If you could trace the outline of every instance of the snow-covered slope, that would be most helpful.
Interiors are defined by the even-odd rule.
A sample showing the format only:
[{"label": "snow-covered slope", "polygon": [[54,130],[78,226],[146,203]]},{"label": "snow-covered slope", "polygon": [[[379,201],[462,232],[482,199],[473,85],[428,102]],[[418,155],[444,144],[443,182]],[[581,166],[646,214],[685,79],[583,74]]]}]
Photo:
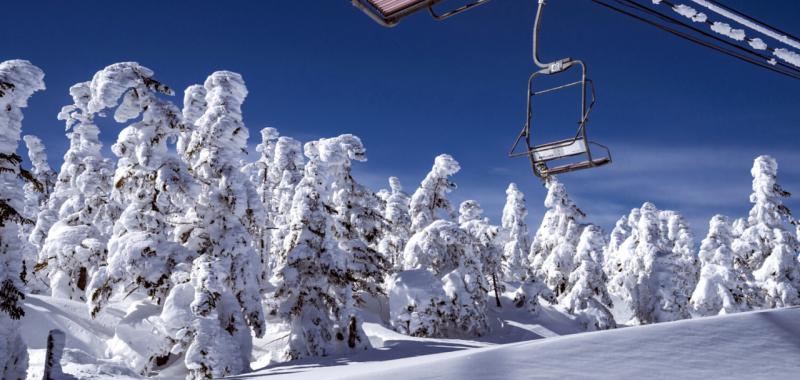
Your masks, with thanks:
[{"label": "snow-covered slope", "polygon": [[299,364],[274,367],[248,374],[241,378],[290,379],[312,378],[316,380],[329,379],[511,379],[596,378],[705,379],[728,378],[769,379],[785,379],[796,378],[800,354],[800,307],[776,310],[753,312],[566,336],[394,360],[359,363],[331,360],[322,365]]}]

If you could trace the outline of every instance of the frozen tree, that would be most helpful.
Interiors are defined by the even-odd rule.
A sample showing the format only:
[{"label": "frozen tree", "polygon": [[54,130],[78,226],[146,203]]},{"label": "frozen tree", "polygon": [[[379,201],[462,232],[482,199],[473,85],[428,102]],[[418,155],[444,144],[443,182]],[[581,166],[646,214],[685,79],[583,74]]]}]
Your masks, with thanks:
[{"label": "frozen tree", "polygon": [[457,173],[460,169],[458,162],[453,159],[450,155],[443,154],[436,157],[434,164],[431,170],[422,181],[419,188],[415,191],[410,201],[411,231],[415,233],[421,230],[431,223],[439,218],[439,211],[446,213],[447,218],[454,219],[454,213],[450,201],[446,198],[446,194],[455,189],[456,185],[450,181],[449,177]]},{"label": "frozen tree", "polygon": [[275,149],[274,162],[270,167],[269,174],[270,178],[277,179],[277,184],[273,192],[272,206],[274,211],[271,222],[274,228],[272,231],[270,253],[267,269],[272,272],[273,277],[269,282],[278,283],[279,279],[275,274],[275,269],[284,265],[287,252],[284,248],[284,241],[290,230],[290,212],[295,189],[303,177],[304,162],[302,144],[297,140],[283,136],[278,139]]},{"label": "frozen tree", "polygon": [[191,342],[186,349],[184,361],[189,371],[189,377],[194,379],[217,377],[240,373],[249,368],[249,359],[252,346],[251,330],[258,338],[264,334],[264,316],[260,297],[259,260],[251,245],[250,236],[246,228],[253,213],[263,207],[255,191],[239,169],[239,160],[246,147],[248,132],[242,121],[241,106],[248,92],[240,74],[219,70],[205,80],[207,110],[196,122],[196,126],[185,149],[185,154],[191,164],[192,173],[201,186],[199,195],[186,214],[193,223],[175,232],[185,238],[185,246],[199,255],[194,261],[191,272],[191,283],[194,288],[194,295],[190,307],[194,319],[191,326]]},{"label": "frozen tree", "polygon": [[349,278],[341,286],[353,288],[356,292],[353,296],[360,302],[359,292],[364,292],[374,295],[382,293],[383,274],[387,267],[387,260],[375,249],[386,226],[377,196],[370,190],[355,180],[352,175],[351,161],[366,161],[366,150],[358,137],[346,134],[333,138],[319,140],[318,145],[321,159],[324,163],[330,180],[330,200],[334,210],[333,216],[335,235],[339,243],[339,248],[347,253]]},{"label": "frozen tree", "polygon": [[255,149],[261,154],[257,160],[244,166],[242,172],[248,175],[255,188],[264,210],[263,220],[252,219],[257,223],[248,227],[253,237],[253,245],[261,260],[261,281],[262,287],[266,286],[271,276],[270,254],[272,231],[272,222],[275,214],[274,205],[274,191],[280,179],[270,174],[270,168],[273,164],[276,144],[279,134],[275,128],[268,127],[261,130],[262,142]]},{"label": "frozen tree", "polygon": [[[783,203],[782,199],[791,196],[777,182],[778,165],[774,158],[767,156],[759,156],[754,161],[751,173],[753,177],[752,188],[753,192],[750,196],[750,201],[753,205],[746,220],[739,227],[741,232],[731,245],[734,252],[734,267],[740,275],[746,278],[756,288],[756,295],[749,306],[758,307],[774,307],[796,302],[797,296],[791,289],[796,287],[793,267],[797,264],[797,260],[789,260],[785,258],[793,255],[796,257],[799,251],[797,239],[788,229],[786,223],[792,221],[790,211]],[[754,277],[758,272],[758,278]]]},{"label": "frozen tree", "polygon": [[748,293],[745,281],[735,271],[733,265],[734,256],[731,247],[733,237],[732,228],[727,218],[721,215],[716,215],[710,220],[708,234],[702,242],[698,256],[701,264],[699,280],[690,300],[692,308],[696,313],[702,316],[731,313],[746,310]]},{"label": "frozen tree", "polygon": [[[488,328],[485,312],[488,285],[484,276],[479,253],[474,251],[473,238],[452,221],[436,220],[411,237],[404,251],[404,264],[406,270],[425,269],[441,279],[448,304],[448,313],[440,315],[438,332],[451,330],[472,335],[480,335],[486,332]],[[420,301],[408,306],[421,305]]]},{"label": "frozen tree", "polygon": [[506,202],[503,209],[502,220],[502,232],[505,242],[503,249],[502,271],[504,279],[508,281],[520,281],[525,279],[527,269],[529,265],[527,258],[527,253],[529,246],[528,228],[525,219],[528,213],[525,203],[524,194],[520,191],[515,183],[510,183],[506,191]]},{"label": "frozen tree", "polygon": [[483,211],[478,202],[473,200],[468,200],[461,203],[459,209],[459,221],[460,227],[468,233],[473,239],[473,248],[480,260],[484,275],[491,280],[491,285],[494,292],[496,304],[499,308],[501,306],[500,295],[501,290],[498,284],[498,273],[501,269],[502,251],[498,243],[499,227],[491,225],[487,218],[482,217]]},{"label": "frozen tree", "polygon": [[391,191],[386,198],[386,202],[385,209],[383,214],[388,224],[387,231],[383,236],[379,244],[379,249],[388,259],[391,266],[396,269],[399,269],[400,257],[407,242],[410,237],[411,219],[409,213],[409,206],[410,200],[407,194],[402,191],[402,187],[397,177],[390,177],[389,180]]},{"label": "frozen tree", "polygon": [[[615,224],[615,226],[611,232],[608,244],[604,248],[604,270],[607,276],[611,276],[622,269],[622,258],[617,255],[616,254],[624,241],[631,235],[632,229],[629,225],[629,218],[626,216],[622,216]],[[638,209],[635,209],[638,213]]]},{"label": "frozen tree", "polygon": [[554,292],[559,298],[565,293],[570,273],[573,268],[573,259],[583,226],[579,221],[586,216],[569,197],[564,186],[556,178],[552,177],[545,183],[548,191],[544,204],[548,209],[534,238],[528,259],[531,263],[533,274],[543,280]]},{"label": "frozen tree", "polygon": [[600,227],[588,224],[581,234],[573,262],[575,267],[570,274],[566,293],[560,302],[569,312],[578,316],[588,330],[596,330],[616,327],[616,323],[609,309],[612,305],[611,298],[607,291],[607,277],[602,267],[603,259],[603,248],[606,244],[604,234]]},{"label": "frozen tree", "polygon": [[106,246],[114,221],[118,216],[118,207],[110,198],[112,183],[112,163],[101,156],[102,145],[99,139],[99,129],[93,122],[93,114],[88,104],[91,97],[90,82],[83,82],[69,88],[74,104],[63,107],[58,117],[66,122],[70,147],[66,153],[56,184],[45,209],[39,213],[36,225],[29,240],[40,248],[38,269],[48,276],[53,297],[57,297],[84,300],[87,286],[92,275],[106,259]]},{"label": "frozen tree", "polygon": [[363,349],[369,346],[359,322],[352,313],[353,301],[343,286],[350,288],[344,279],[348,271],[347,253],[340,249],[334,234],[334,222],[331,216],[332,206],[325,203],[329,192],[326,182],[329,177],[328,167],[322,159],[319,148],[320,141],[305,144],[305,153],[309,160],[305,165],[303,177],[295,190],[290,213],[290,230],[283,243],[286,254],[285,263],[278,268],[279,286],[275,293],[277,308],[275,312],[290,323],[290,336],[288,346],[284,354],[287,359],[295,359],[313,356],[324,356],[345,350]]},{"label": "frozen tree", "polygon": [[[188,175],[179,160],[168,154],[167,142],[177,137],[182,122],[179,109],[171,103],[156,96],[157,93],[172,95],[172,91],[154,79],[152,70],[133,62],[112,64],[96,74],[91,83],[91,97],[88,111],[95,113],[116,107],[113,118],[120,123],[140,117],[141,119],[122,130],[112,150],[119,159],[114,177],[113,200],[126,207],[114,225],[113,234],[108,243],[107,265],[101,266],[93,275],[88,289],[91,314],[96,315],[116,291],[131,292],[135,289],[147,295],[157,304],[161,304],[171,288],[170,276],[176,264],[189,261],[189,252],[172,239],[172,227],[168,221],[168,216],[180,214],[190,202]],[[142,369],[144,374],[150,370],[149,366]]]},{"label": "frozen tree", "polygon": [[524,307],[532,314],[536,315],[540,309],[542,300],[550,304],[555,304],[557,300],[553,292],[547,286],[544,282],[531,273],[528,274],[518,290],[514,294],[514,304],[519,308]]},{"label": "frozen tree", "polygon": [[[633,313],[633,323],[652,323],[676,320],[690,317],[688,302],[692,283],[697,281],[692,277],[697,271],[695,258],[686,256],[681,250],[684,245],[692,246],[688,240],[691,235],[681,224],[679,214],[672,212],[659,212],[652,203],[646,203],[639,209],[631,212],[627,219],[629,223],[636,220],[636,227],[632,228],[630,236],[621,244],[616,252],[609,252],[616,262],[610,275],[609,290],[618,296]],[[673,221],[673,233],[679,238],[672,240],[669,235],[669,227],[665,230],[660,227],[665,223],[670,224],[668,218],[678,218]]]},{"label": "frozen tree", "polygon": [[0,63],[0,190],[0,259],[0,378],[14,380],[27,378],[28,356],[26,346],[19,333],[19,320],[26,314],[20,302],[24,298],[22,256],[21,252],[23,244],[19,237],[19,229],[21,224],[31,224],[31,220],[24,217],[24,194],[19,185],[21,180],[37,183],[32,175],[20,167],[22,159],[15,153],[20,139],[23,115],[21,109],[27,106],[27,102],[34,92],[45,89],[44,74],[39,68],[24,60],[11,60]]},{"label": "frozen tree", "polygon": [[[25,142],[32,165],[31,175],[37,181],[33,182],[26,182],[24,186],[25,200],[24,214],[25,218],[35,221],[39,212],[43,210],[48,199],[53,190],[57,174],[49,166],[44,146],[38,137],[31,135],[26,135],[22,138]],[[20,237],[23,241],[23,266],[25,270],[25,281],[29,290],[34,293],[43,293],[47,291],[48,285],[47,279],[33,269],[38,261],[38,248],[28,241],[34,227],[32,223],[20,225]]]}]

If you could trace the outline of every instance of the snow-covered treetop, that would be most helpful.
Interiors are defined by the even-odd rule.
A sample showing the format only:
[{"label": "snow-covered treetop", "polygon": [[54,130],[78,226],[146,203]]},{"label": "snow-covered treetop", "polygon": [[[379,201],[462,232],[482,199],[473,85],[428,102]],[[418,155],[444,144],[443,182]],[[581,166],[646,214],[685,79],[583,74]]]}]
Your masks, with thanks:
[{"label": "snow-covered treetop", "polygon": [[568,196],[565,186],[558,181],[556,177],[550,177],[550,178],[546,185],[548,190],[548,192],[544,202],[545,207],[552,209],[558,214],[566,215],[576,219],[585,217],[585,215]]},{"label": "snow-covered treetop", "polygon": [[458,220],[459,224],[462,224],[471,221],[476,220],[480,220],[482,215],[484,211],[480,206],[478,202],[474,200],[468,200],[461,203],[459,207],[459,216]]},{"label": "snow-covered treetop", "polygon": [[448,273],[458,266],[459,258],[465,255],[472,255],[472,239],[470,235],[456,224],[450,221],[436,220],[420,231],[413,235],[406,245],[403,255],[404,270],[426,269],[438,276]]},{"label": "snow-covered treetop", "polygon": [[94,115],[88,111],[88,104],[91,98],[91,91],[90,86],[91,82],[81,82],[70,87],[69,91],[73,100],[73,104],[63,106],[58,115],[58,120],[62,120],[66,121],[66,125],[65,130],[69,131],[76,123],[90,123]]},{"label": "snow-covered treetop", "polygon": [[[512,226],[519,226],[524,225],[528,212],[525,203],[524,195],[518,188],[516,184],[511,182],[506,190],[506,194],[507,196],[503,211],[501,223],[503,228],[508,229],[512,229]],[[527,230],[523,231],[519,232],[527,235]]]},{"label": "snow-covered treetop", "polygon": [[208,105],[206,101],[207,90],[202,85],[196,84],[186,88],[184,92],[183,108],[182,112],[184,120],[187,124],[194,124],[203,114],[206,110]]},{"label": "snow-covered treetop", "polygon": [[782,204],[782,198],[789,196],[789,193],[783,190],[777,182],[777,177],[778,165],[775,159],[769,156],[763,155],[755,158],[751,173],[753,177],[752,188],[753,192],[750,196],[750,200],[754,205],[750,212],[749,221],[750,225],[762,223],[770,227],[774,227],[782,224],[784,218],[789,215],[788,209]]},{"label": "snow-covered treetop", "polygon": [[731,226],[726,216],[720,215],[715,215],[709,222],[709,229],[707,237],[702,242],[698,256],[702,263],[712,263],[721,265],[732,266],[733,255],[730,249],[733,238]]},{"label": "snow-covered treetop", "polygon": [[389,179],[390,188],[392,193],[397,193],[402,192],[403,189],[400,181],[397,177],[391,176]]},{"label": "snow-covered treetop", "polygon": [[459,164],[451,155],[443,154],[436,157],[434,164],[431,170],[422,181],[420,186],[413,195],[410,204],[410,212],[412,220],[412,231],[419,231],[425,227],[436,219],[436,211],[441,209],[448,213],[452,218],[452,206],[445,196],[446,194],[454,189],[457,186],[449,180],[449,177],[457,173],[460,169]]},{"label": "snow-covered treetop", "polygon": [[351,160],[363,162],[367,160],[366,155],[366,151],[359,137],[350,134],[345,134],[331,138],[323,138],[318,141],[318,151],[320,159],[328,165],[338,165],[349,166]]},{"label": "snow-covered treetop", "polygon": [[266,127],[260,131],[262,139],[262,143],[258,144],[256,148],[256,151],[262,154],[262,157],[268,155],[269,148],[270,148],[268,143],[272,142],[278,139],[280,135],[277,129],[272,127]]},{"label": "snow-covered treetop", "polygon": [[44,146],[39,138],[33,135],[25,135],[23,138],[27,148],[29,157],[33,166],[33,170],[34,174],[48,172],[52,171],[47,160],[47,155]]},{"label": "snow-covered treetop", "polygon": [[[203,84],[207,92],[205,100],[208,104],[207,110],[196,123],[204,127],[195,130],[187,148],[187,154],[195,160],[208,163],[215,161],[207,155],[213,150],[215,154],[229,155],[223,161],[238,161],[238,155],[246,151],[249,133],[242,120],[241,106],[248,93],[243,79],[240,74],[228,71],[218,71],[211,74]],[[202,151],[207,152],[200,157],[196,156]],[[192,164],[197,165],[198,161]]]},{"label": "snow-covered treetop", "polygon": [[0,63],[0,153],[9,154],[15,152],[20,139],[22,115],[20,108],[27,107],[27,100],[34,92],[45,89],[43,71],[26,60],[10,60]]},{"label": "snow-covered treetop", "polygon": [[145,88],[172,96],[174,91],[152,79],[153,71],[134,62],[120,62],[108,66],[94,75],[90,85],[91,97],[87,108],[90,113],[97,113],[109,108],[117,106],[121,97],[126,95],[122,105],[116,111],[114,117],[117,122],[123,122],[135,118],[141,113],[141,109],[138,105],[138,98],[145,94],[137,93]]}]

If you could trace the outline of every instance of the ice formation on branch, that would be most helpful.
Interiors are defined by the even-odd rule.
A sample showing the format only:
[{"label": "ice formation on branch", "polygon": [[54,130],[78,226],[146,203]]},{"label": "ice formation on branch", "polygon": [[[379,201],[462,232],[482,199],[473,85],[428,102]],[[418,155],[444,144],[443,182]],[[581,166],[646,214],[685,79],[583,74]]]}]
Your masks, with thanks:
[{"label": "ice formation on branch", "polygon": [[699,280],[690,300],[692,308],[697,314],[704,316],[733,313],[747,309],[747,299],[748,293],[744,279],[740,277],[734,269],[733,262],[734,258],[731,246],[733,239],[732,227],[725,216],[716,215],[709,221],[709,233],[702,242],[698,256],[701,264]]},{"label": "ice formation on branch", "polygon": [[460,169],[458,162],[453,159],[450,155],[443,154],[436,157],[434,164],[431,170],[422,181],[419,188],[414,193],[410,202],[410,214],[412,221],[411,229],[412,233],[416,233],[424,228],[435,220],[439,219],[438,212],[443,211],[449,219],[454,219],[454,213],[450,201],[446,198],[446,194],[456,188],[455,183],[451,182],[449,177],[457,173]]},{"label": "ice formation on branch", "polygon": [[23,224],[31,224],[31,220],[24,217],[24,194],[19,184],[21,180],[35,182],[31,174],[20,167],[22,159],[15,153],[20,139],[23,115],[21,109],[27,106],[27,102],[34,92],[45,89],[43,72],[28,61],[20,60],[11,60],[0,63],[0,265],[0,379],[25,379],[28,363],[28,356],[26,346],[19,333],[19,320],[26,314],[20,303],[24,298],[22,254],[23,243],[20,239],[19,227]]},{"label": "ice formation on branch", "polygon": [[515,183],[510,183],[506,191],[506,202],[503,209],[502,220],[502,232],[505,242],[503,249],[502,271],[505,281],[520,281],[525,279],[528,266],[527,255],[529,247],[529,241],[528,228],[525,219],[528,213],[525,203],[524,194],[520,191]]},{"label": "ice formation on branch", "polygon": [[410,236],[411,220],[409,210],[410,198],[402,189],[399,179],[396,177],[390,177],[389,180],[391,191],[387,194],[385,208],[383,214],[388,224],[386,233],[383,236],[379,244],[379,250],[388,260],[391,267],[399,269],[402,264],[401,258],[403,250]]}]

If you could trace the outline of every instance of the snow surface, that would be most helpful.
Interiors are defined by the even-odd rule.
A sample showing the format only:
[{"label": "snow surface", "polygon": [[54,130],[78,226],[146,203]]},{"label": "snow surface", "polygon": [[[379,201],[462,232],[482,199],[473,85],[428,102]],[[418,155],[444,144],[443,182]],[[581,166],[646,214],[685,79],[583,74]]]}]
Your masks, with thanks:
[{"label": "snow surface", "polygon": [[735,378],[783,379],[796,378],[798,361],[800,357],[800,307],[766,311],[752,312],[581,334],[517,343],[458,350],[451,352],[386,361],[373,357],[331,360],[314,365],[307,363],[293,363],[258,371],[239,377],[243,379],[379,379],[383,380],[442,379],[553,379],[557,378],[586,379],[690,379]]}]

